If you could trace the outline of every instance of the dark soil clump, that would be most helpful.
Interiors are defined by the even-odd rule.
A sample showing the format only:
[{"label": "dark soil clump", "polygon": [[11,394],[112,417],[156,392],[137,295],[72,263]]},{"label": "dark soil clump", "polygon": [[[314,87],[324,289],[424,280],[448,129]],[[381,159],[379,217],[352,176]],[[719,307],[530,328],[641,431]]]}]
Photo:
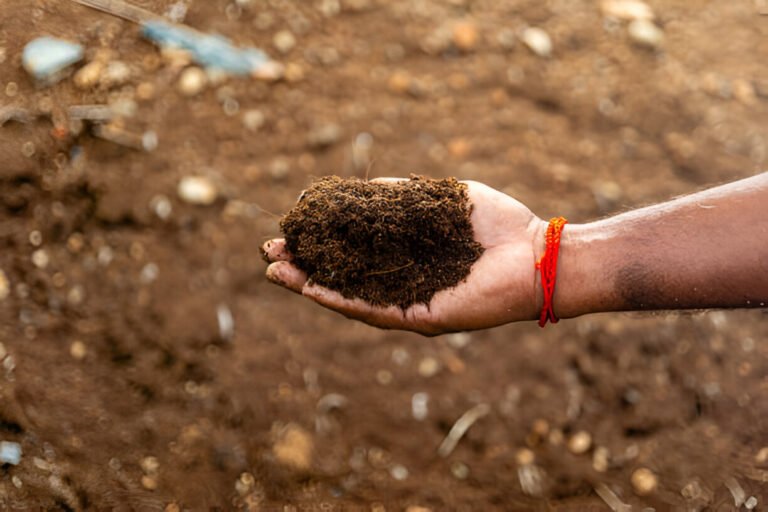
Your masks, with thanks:
[{"label": "dark soil clump", "polygon": [[335,177],[325,177],[316,181],[303,194],[297,205],[282,219],[281,226],[288,250],[295,256],[295,263],[316,283],[338,291],[348,298],[360,298],[379,306],[396,305],[404,308],[417,303],[428,303],[437,291],[455,286],[467,277],[473,264],[483,252],[481,245],[474,240],[470,217],[471,209],[465,185],[452,178],[438,180],[419,177],[396,183],[379,183]]}]

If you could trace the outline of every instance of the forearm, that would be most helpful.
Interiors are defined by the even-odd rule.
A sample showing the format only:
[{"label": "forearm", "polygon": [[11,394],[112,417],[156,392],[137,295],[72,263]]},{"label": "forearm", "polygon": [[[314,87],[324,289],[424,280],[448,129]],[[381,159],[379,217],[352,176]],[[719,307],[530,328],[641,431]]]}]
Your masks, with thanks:
[{"label": "forearm", "polygon": [[592,223],[566,226],[561,244],[558,275],[554,299],[555,313],[564,318],[604,311],[764,307],[768,302],[768,172],[754,177]]}]

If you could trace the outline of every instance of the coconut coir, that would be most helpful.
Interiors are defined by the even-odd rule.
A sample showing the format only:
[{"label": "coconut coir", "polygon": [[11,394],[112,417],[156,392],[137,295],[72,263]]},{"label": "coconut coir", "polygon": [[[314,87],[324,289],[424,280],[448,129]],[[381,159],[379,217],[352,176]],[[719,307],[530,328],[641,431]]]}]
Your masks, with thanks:
[{"label": "coconut coir", "polygon": [[303,193],[296,206],[285,215],[280,226],[295,263],[315,283],[338,291],[347,298],[359,298],[378,306],[396,305],[404,309],[416,303],[428,303],[437,291],[456,286],[467,277],[473,264],[482,254],[483,248],[474,238],[470,219],[471,207],[465,185],[452,178],[438,180],[415,176],[401,182],[381,183],[332,176],[318,179]]}]

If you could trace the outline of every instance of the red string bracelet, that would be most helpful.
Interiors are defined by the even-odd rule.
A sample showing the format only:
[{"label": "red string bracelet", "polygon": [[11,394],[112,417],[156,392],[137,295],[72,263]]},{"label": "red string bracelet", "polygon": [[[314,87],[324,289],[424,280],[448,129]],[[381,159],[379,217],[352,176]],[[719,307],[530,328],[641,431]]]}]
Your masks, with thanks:
[{"label": "red string bracelet", "polygon": [[545,251],[541,258],[536,263],[536,268],[540,270],[544,301],[539,322],[539,327],[544,327],[548,320],[553,324],[559,321],[553,310],[553,300],[556,278],[558,256],[562,231],[567,221],[564,217],[557,217],[550,220],[545,237],[546,243]]}]

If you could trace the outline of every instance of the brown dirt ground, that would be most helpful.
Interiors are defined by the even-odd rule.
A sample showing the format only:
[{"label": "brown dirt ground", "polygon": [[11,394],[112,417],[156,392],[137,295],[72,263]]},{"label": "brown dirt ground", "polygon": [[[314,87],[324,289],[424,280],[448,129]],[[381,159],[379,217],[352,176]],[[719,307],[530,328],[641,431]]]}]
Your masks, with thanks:
[{"label": "brown dirt ground", "polygon": [[[768,326],[764,311],[590,316],[541,330],[533,324],[434,338],[380,331],[344,319],[265,282],[258,246],[279,230],[277,214],[288,210],[311,176],[330,174],[369,176],[421,174],[477,179],[514,195],[543,217],[559,214],[580,222],[758,172],[768,159],[768,19],[758,15],[759,1],[651,0],[667,39],[660,53],[637,48],[628,41],[625,24],[605,21],[595,1],[483,0],[341,0],[341,11],[327,18],[317,7],[335,2],[263,0],[240,12],[224,0],[191,2],[187,24],[270,49],[275,32],[291,29],[298,45],[279,59],[291,63],[291,81],[272,84],[236,78],[189,99],[176,93],[174,75],[134,25],[62,0],[2,0],[0,15],[0,104],[34,107],[49,100],[56,109],[132,96],[142,81],[156,86],[155,97],[140,101],[131,126],[156,131],[160,146],[151,154],[124,148],[85,133],[72,140],[54,140],[49,119],[0,127],[0,267],[9,278],[12,294],[0,303],[0,340],[6,353],[0,369],[0,440],[20,442],[25,451],[20,466],[0,466],[0,508],[7,510],[231,510],[403,510],[412,505],[438,510],[608,510],[593,489],[605,484],[636,510],[733,510],[733,478],[764,510],[768,496],[768,464],[757,457],[768,441]],[[111,90],[78,91],[70,78],[50,88],[37,88],[20,68],[20,50],[29,39],[42,33],[78,40],[92,52],[103,46],[134,68],[129,84]],[[179,179],[200,173],[217,182],[223,197],[208,207],[187,205],[175,195]],[[471,51],[430,54],[444,24],[471,19],[480,37],[463,36]],[[543,27],[555,42],[551,59],[538,58],[517,41],[510,49],[500,44],[527,24]],[[491,407],[445,459],[435,450],[462,413],[481,402]],[[610,458],[605,472],[593,469],[594,451],[574,456],[558,440],[584,429]],[[543,485],[538,497],[521,489],[520,448],[529,447]],[[649,497],[634,495],[629,476],[640,466],[658,474],[658,490]],[[244,129],[242,112],[259,108],[267,121],[257,132]],[[415,420],[410,407],[414,393],[428,394],[427,419]],[[234,336],[222,340],[216,315],[229,309],[234,319]],[[152,210],[160,194],[171,200],[172,214],[163,221]],[[337,123],[339,136],[318,142],[317,126]],[[143,0],[142,6],[163,13],[171,1]],[[685,487],[700,489],[700,499],[684,498]],[[31,158],[21,153],[29,140],[36,146]]]}]

